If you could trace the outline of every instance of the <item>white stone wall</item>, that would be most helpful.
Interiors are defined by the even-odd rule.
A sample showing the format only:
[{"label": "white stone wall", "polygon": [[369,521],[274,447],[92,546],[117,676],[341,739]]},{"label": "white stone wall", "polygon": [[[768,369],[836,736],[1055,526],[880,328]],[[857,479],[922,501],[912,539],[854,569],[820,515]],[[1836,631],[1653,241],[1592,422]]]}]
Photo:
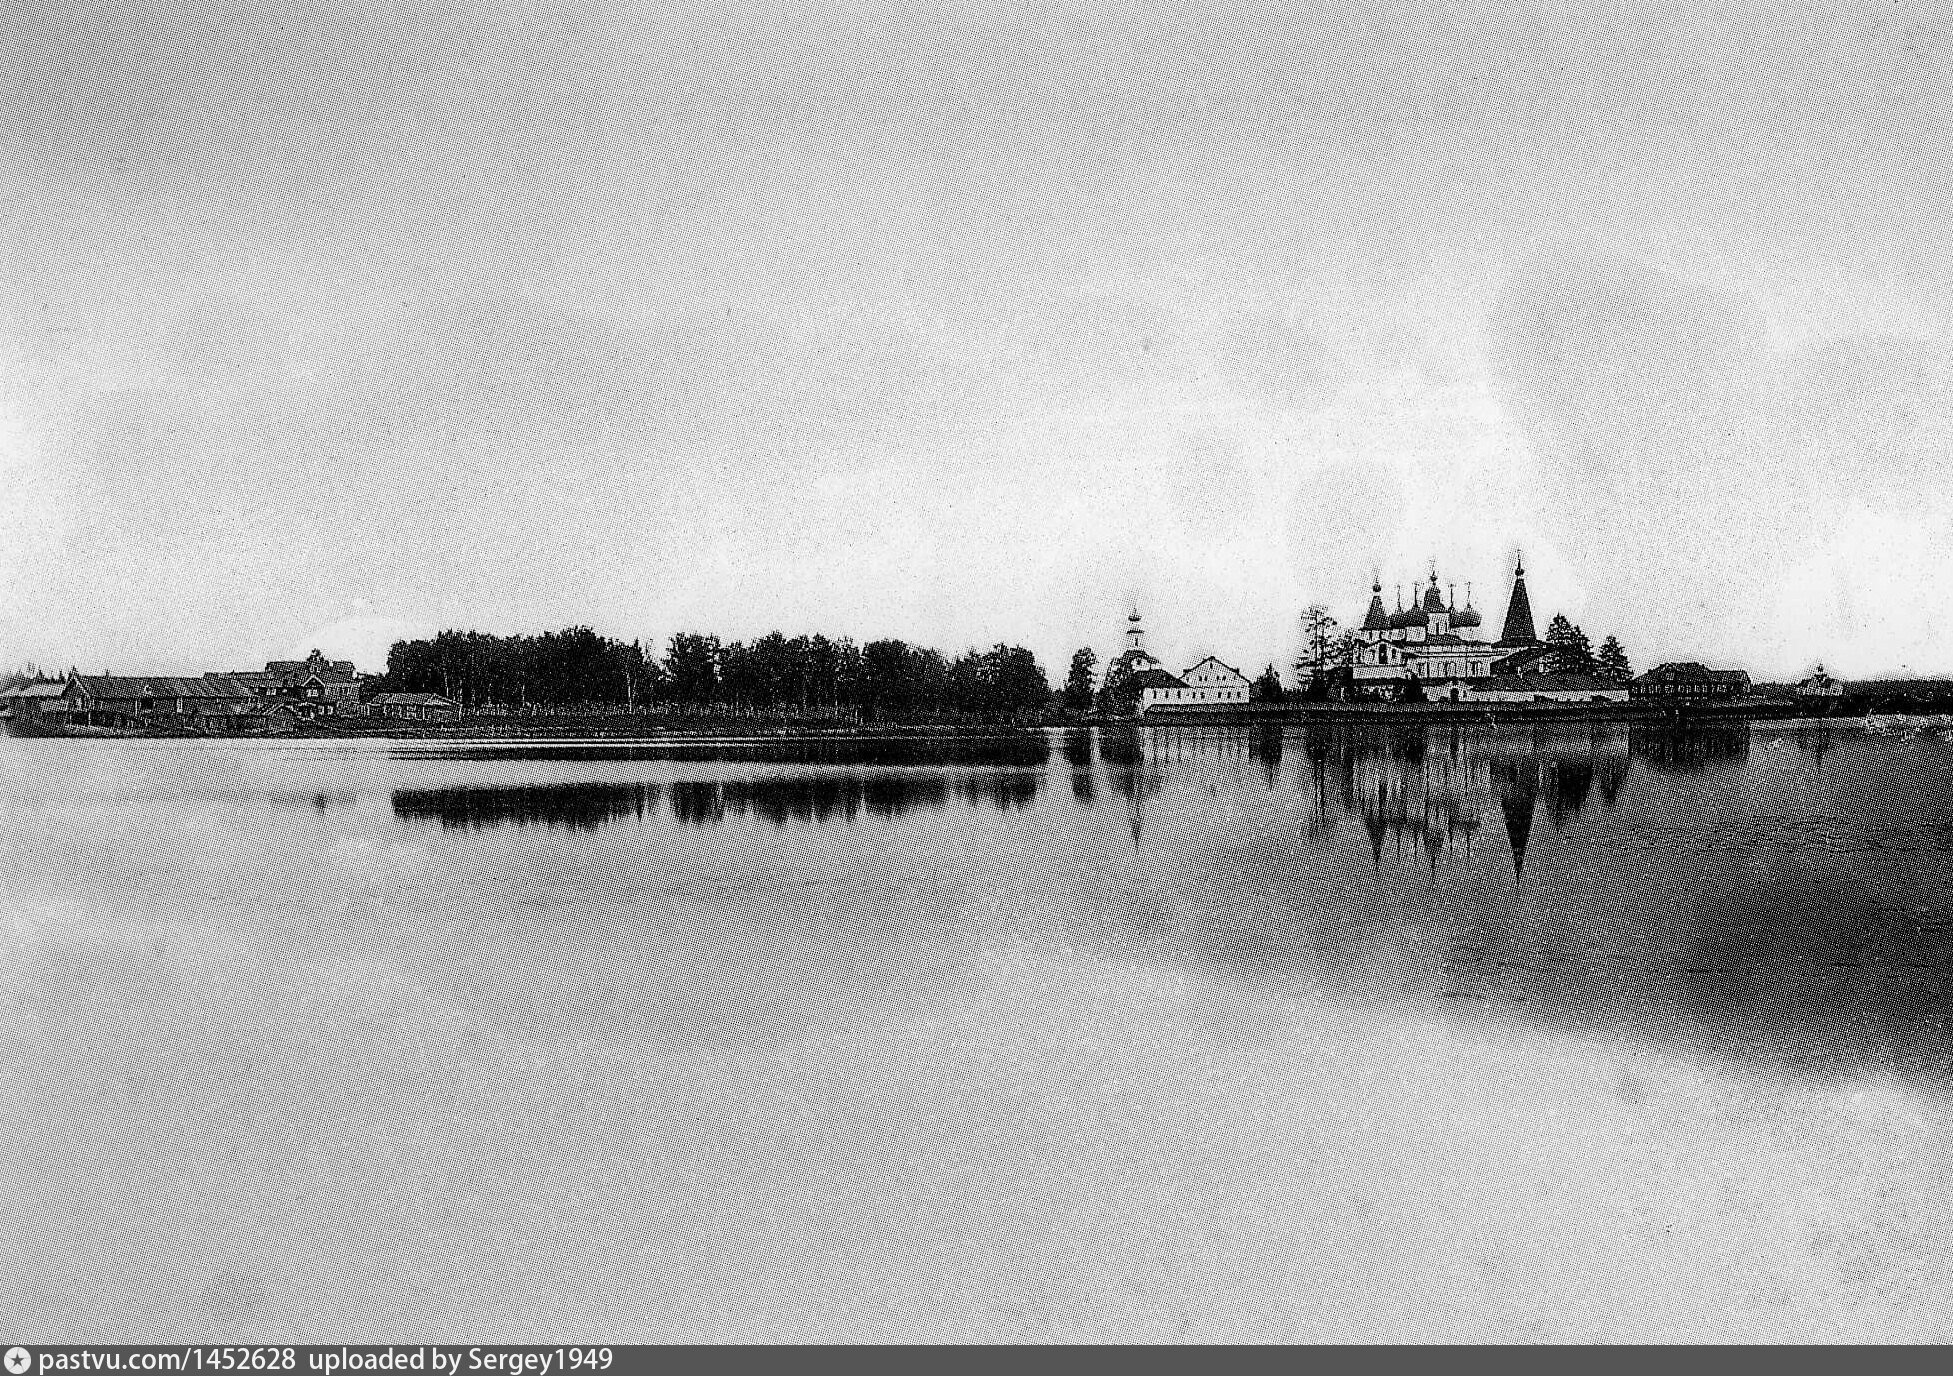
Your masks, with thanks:
[{"label": "white stone wall", "polygon": [[[1465,684],[1459,700],[1480,703],[1529,703],[1543,699],[1555,702],[1583,703],[1598,699],[1610,702],[1626,702],[1628,698],[1627,688],[1618,686],[1575,691],[1559,691],[1535,690],[1517,691],[1474,689]],[[1444,700],[1449,700],[1449,685],[1442,685]],[[1442,694],[1435,688],[1428,694],[1435,699]]]},{"label": "white stone wall", "polygon": [[1248,685],[1244,682],[1237,686],[1218,685],[1175,688],[1148,688],[1142,691],[1142,708],[1164,703],[1174,705],[1214,705],[1224,703],[1247,703],[1250,697]]}]

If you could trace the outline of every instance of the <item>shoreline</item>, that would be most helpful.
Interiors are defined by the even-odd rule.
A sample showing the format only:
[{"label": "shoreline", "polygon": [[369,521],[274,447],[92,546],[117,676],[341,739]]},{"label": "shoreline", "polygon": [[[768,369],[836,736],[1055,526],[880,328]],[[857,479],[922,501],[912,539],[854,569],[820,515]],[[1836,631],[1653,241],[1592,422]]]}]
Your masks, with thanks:
[{"label": "shoreline", "polygon": [[521,718],[493,716],[438,723],[367,718],[301,723],[288,730],[269,732],[207,732],[181,727],[70,726],[18,721],[7,723],[7,735],[21,738],[85,739],[278,740],[392,739],[409,741],[580,740],[648,741],[702,738],[791,739],[869,737],[1004,736],[1055,729],[1319,725],[1507,725],[1523,723],[1623,722],[1661,727],[1731,726],[1759,722],[1802,727],[1879,727],[1883,719],[1928,719],[1946,714],[1931,711],[1813,716],[1795,703],[1767,701],[1670,707],[1635,703],[1394,704],[1334,702],[1158,707],[1136,716],[1056,713],[1012,721],[924,720],[870,722],[790,717],[568,715]]}]

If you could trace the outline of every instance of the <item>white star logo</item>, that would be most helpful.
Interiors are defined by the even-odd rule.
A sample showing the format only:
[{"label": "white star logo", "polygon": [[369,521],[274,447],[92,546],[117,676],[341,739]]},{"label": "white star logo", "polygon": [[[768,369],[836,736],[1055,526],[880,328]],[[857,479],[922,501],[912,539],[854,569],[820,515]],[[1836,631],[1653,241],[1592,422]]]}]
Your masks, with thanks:
[{"label": "white star logo", "polygon": [[4,1358],[5,1370],[12,1376],[24,1376],[32,1364],[31,1354],[24,1347],[14,1346],[7,1349]]}]

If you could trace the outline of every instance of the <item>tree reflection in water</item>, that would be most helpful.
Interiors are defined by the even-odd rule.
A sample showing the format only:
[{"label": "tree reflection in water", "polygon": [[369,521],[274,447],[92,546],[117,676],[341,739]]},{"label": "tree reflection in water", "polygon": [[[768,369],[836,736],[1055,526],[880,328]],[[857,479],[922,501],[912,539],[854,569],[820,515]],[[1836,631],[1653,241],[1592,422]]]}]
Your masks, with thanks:
[{"label": "tree reflection in water", "polygon": [[750,816],[772,824],[850,822],[861,816],[889,819],[917,809],[943,809],[954,799],[1011,812],[1032,804],[1044,782],[1040,773],[1008,771],[954,775],[919,771],[911,773],[769,775],[749,778],[695,779],[629,783],[585,782],[394,790],[391,803],[396,817],[438,822],[443,828],[473,830],[504,825],[558,827],[587,831],[615,822],[657,817],[662,803],[675,823],[702,826]]}]

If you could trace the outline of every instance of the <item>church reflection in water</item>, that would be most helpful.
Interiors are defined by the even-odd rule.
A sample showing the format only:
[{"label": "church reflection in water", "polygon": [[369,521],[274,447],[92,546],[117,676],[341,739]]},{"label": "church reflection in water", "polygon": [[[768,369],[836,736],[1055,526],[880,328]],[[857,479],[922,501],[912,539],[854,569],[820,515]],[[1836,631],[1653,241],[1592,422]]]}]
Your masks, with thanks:
[{"label": "church reflection in water", "polygon": [[1330,735],[1308,742],[1312,778],[1327,785],[1317,795],[1320,800],[1333,790],[1336,806],[1359,817],[1369,837],[1373,864],[1380,867],[1387,849],[1398,859],[1419,855],[1433,869],[1447,856],[1471,857],[1489,823],[1501,827],[1516,878],[1522,876],[1532,831],[1542,808],[1554,827],[1562,827],[1596,799],[1610,809],[1615,805],[1629,770],[1630,738],[1625,728],[1579,731],[1505,730],[1391,733],[1381,741]]},{"label": "church reflection in water", "polygon": [[1531,1029],[1623,1040],[1806,1078],[1872,1074],[1953,1087],[1953,915],[1945,879],[1953,835],[1953,749],[1828,731],[1595,724],[1402,731],[1335,727],[1262,733],[1155,728],[1102,741],[1103,776],[1122,797],[1132,838],[1156,863],[1135,867],[1120,896],[1135,913],[1168,912],[1175,955],[1316,997],[1378,1004],[1439,999],[1447,1017],[1514,1019]]},{"label": "church reflection in water", "polygon": [[[1297,786],[1309,795],[1304,834],[1323,839],[1336,833],[1345,819],[1357,819],[1367,834],[1372,865],[1414,862],[1433,869],[1451,860],[1465,861],[1502,837],[1515,878],[1523,878],[1529,844],[1540,819],[1557,831],[1592,807],[1614,810],[1636,762],[1661,773],[1689,773],[1742,762],[1751,746],[1748,726],[1679,729],[1602,722],[1529,726],[1401,727],[1326,725],[1287,730],[1275,725],[1230,730],[1190,727],[1098,731],[1097,755],[1111,788],[1123,798],[1135,847],[1143,841],[1148,800],[1171,779],[1206,774],[1235,784],[1256,779],[1267,789]],[[1074,769],[1073,796],[1089,803],[1094,796],[1083,732],[1075,732],[1064,743]]]}]

